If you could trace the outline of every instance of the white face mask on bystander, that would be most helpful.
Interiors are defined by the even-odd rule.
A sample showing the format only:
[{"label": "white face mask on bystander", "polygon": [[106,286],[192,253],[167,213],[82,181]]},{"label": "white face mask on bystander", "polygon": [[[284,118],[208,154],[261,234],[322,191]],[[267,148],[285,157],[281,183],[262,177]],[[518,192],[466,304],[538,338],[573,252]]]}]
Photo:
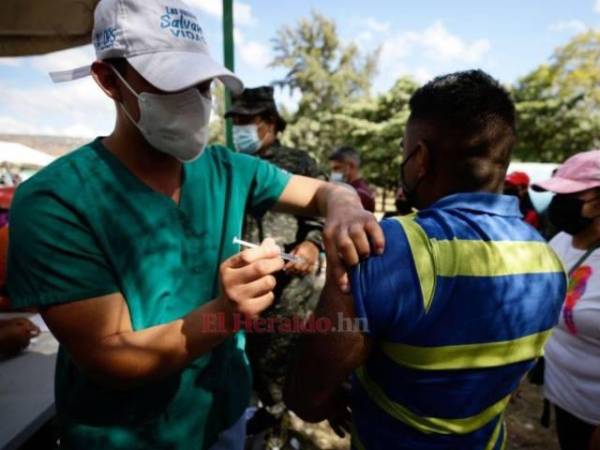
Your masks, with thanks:
[{"label": "white face mask on bystander", "polygon": [[237,150],[243,153],[254,154],[262,147],[263,143],[258,134],[258,128],[256,124],[251,124],[247,125],[233,125],[233,135],[234,145]]},{"label": "white face mask on bystander", "polygon": [[140,120],[136,122],[121,103],[122,110],[129,119],[140,131],[150,145],[160,151],[176,158],[182,162],[190,162],[201,156],[207,144],[209,135],[209,123],[212,106],[211,98],[201,94],[195,86],[178,93],[158,94],[143,92],[138,94],[117,70],[112,68],[116,75],[123,83],[137,98],[140,112]]}]

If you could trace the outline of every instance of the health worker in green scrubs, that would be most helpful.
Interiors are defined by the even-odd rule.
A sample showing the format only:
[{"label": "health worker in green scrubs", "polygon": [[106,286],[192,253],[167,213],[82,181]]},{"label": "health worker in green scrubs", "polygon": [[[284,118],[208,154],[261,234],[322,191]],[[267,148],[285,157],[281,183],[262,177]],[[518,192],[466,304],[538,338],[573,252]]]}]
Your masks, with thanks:
[{"label": "health worker in green scrubs", "polygon": [[242,449],[244,436],[243,415],[249,401],[251,382],[242,333],[235,330],[236,320],[255,317],[273,302],[274,273],[284,268],[279,249],[268,239],[260,247],[243,251],[231,241],[241,234],[244,210],[259,215],[271,208],[297,215],[326,217],[325,242],[341,288],[347,289],[344,265],[356,264],[360,258],[383,250],[383,235],[373,216],[363,210],[357,194],[343,187],[287,173],[259,159],[206,144],[211,107],[211,82],[217,78],[235,93],[244,87],[238,78],[211,58],[195,12],[179,0],[101,0],[96,8],[93,38],[97,59],[90,67],[52,74],[55,81],[70,80],[90,74],[117,109],[115,130],[60,158],[19,187],[12,205],[7,289],[14,307],[36,306],[61,345],[56,370],[56,408],[62,449]]}]

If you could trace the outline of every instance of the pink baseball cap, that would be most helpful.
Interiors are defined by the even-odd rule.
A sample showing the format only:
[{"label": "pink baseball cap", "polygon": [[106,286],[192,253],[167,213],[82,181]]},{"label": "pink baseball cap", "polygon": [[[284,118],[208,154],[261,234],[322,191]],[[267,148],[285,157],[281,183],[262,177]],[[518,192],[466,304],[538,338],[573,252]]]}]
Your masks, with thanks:
[{"label": "pink baseball cap", "polygon": [[600,187],[600,150],[592,150],[585,152],[579,153],[573,156],[563,163],[557,170],[553,177],[548,180],[534,184],[534,189],[540,191],[550,191],[559,194],[567,194],[579,192],[598,187]]}]

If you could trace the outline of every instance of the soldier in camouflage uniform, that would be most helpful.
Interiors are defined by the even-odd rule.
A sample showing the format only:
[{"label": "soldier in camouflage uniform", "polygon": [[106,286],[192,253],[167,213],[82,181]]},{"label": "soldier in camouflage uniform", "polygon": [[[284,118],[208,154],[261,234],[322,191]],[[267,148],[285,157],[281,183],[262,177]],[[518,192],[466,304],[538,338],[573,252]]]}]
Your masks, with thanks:
[{"label": "soldier in camouflage uniform", "polygon": [[[288,263],[284,271],[278,274],[274,304],[260,316],[267,318],[299,316],[306,319],[316,306],[324,280],[324,274],[321,268],[323,246],[322,239],[322,220],[269,211],[260,219],[247,214],[244,229],[244,240],[257,243],[268,237],[274,238],[285,251],[301,257],[303,261],[299,263]],[[274,100],[272,87],[260,87],[252,89],[247,89],[238,97],[233,99],[233,105],[225,115],[232,118],[234,126],[234,141],[237,151],[252,154],[294,174],[325,179],[314,159],[305,151],[282,146],[277,137],[286,128],[286,123],[277,110]],[[253,334],[247,335],[247,350],[253,370],[255,391],[266,410],[275,418],[272,433],[266,448],[278,448],[281,444],[281,436],[287,430],[282,424],[285,408],[282,398],[282,391],[286,372],[292,358],[298,335],[273,333]]]}]

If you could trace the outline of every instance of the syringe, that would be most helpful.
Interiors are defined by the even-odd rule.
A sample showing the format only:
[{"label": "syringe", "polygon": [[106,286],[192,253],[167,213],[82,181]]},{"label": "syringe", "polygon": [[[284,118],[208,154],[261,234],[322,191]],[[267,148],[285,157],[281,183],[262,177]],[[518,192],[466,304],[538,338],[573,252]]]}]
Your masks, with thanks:
[{"label": "syringe", "polygon": [[[281,252],[281,258],[286,261],[289,261],[295,263],[299,263],[304,262],[304,259],[298,256],[293,255],[288,253]],[[237,237],[234,237],[233,242],[234,245],[238,245],[249,248],[255,248],[259,247],[259,245],[242,240]]]}]

